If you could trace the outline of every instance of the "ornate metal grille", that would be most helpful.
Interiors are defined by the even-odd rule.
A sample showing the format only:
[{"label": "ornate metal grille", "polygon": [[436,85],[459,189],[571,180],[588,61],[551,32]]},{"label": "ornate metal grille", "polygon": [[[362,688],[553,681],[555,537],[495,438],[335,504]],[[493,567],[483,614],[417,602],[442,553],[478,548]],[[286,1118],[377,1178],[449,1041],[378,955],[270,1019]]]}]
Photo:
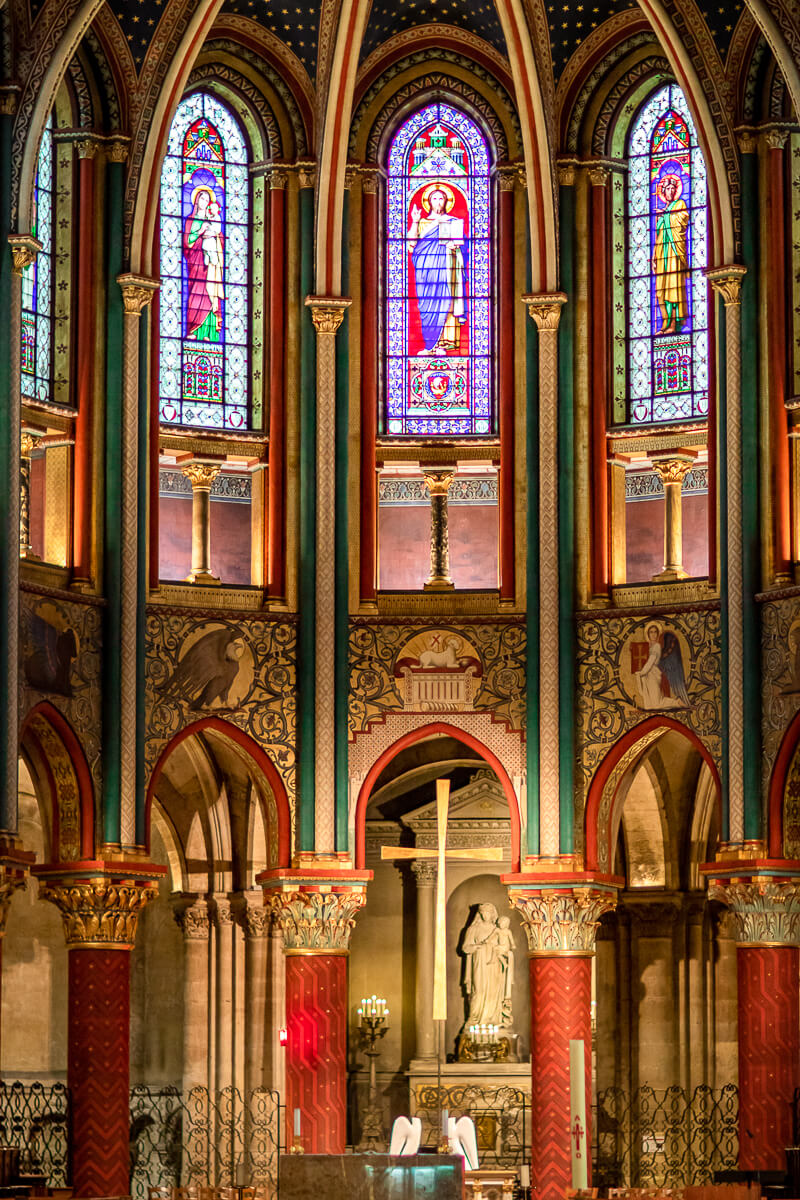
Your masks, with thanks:
[{"label": "ornate metal grille", "polygon": [[181,1186],[200,1184],[231,1186],[244,1182],[268,1187],[277,1194],[279,1154],[279,1095],[266,1089],[256,1089],[245,1097],[233,1086],[216,1093],[197,1087],[185,1095],[173,1087],[154,1088],[142,1085],[131,1090],[131,1192],[135,1200],[146,1200],[149,1187],[158,1185]]},{"label": "ornate metal grille", "polygon": [[711,1182],[715,1171],[736,1169],[738,1158],[738,1088],[729,1084],[718,1090],[703,1085],[690,1092],[678,1087],[658,1091],[646,1086],[636,1090],[632,1097],[620,1089],[613,1088],[598,1092],[593,1121],[594,1156],[592,1181],[594,1186],[673,1187]]},{"label": "ornate metal grille", "polygon": [[69,1142],[69,1093],[63,1084],[24,1083],[17,1081],[9,1083],[0,1082],[0,1140],[4,1145],[20,1147],[20,1172],[47,1176],[48,1185],[53,1187],[66,1186]]},{"label": "ornate metal grille", "polygon": [[529,1099],[521,1089],[509,1086],[454,1085],[438,1087],[434,1084],[416,1086],[411,1113],[422,1120],[422,1145],[434,1147],[438,1139],[440,1112],[445,1108],[452,1117],[471,1116],[476,1126],[480,1166],[511,1167],[523,1163],[529,1156],[530,1133],[529,1120]]}]

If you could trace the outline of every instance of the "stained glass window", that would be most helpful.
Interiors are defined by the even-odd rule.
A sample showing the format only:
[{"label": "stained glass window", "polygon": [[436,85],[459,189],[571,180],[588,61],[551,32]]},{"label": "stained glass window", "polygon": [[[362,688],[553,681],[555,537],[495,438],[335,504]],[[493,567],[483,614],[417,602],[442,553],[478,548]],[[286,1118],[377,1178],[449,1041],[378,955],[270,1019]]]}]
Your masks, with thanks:
[{"label": "stained glass window", "polygon": [[417,111],[402,124],[391,143],[388,161],[386,290],[386,376],[382,434],[419,437],[486,435],[493,432],[491,316],[491,226],[488,147],[476,124],[460,111],[438,101]]},{"label": "stained glass window", "polygon": [[42,247],[33,263],[25,267],[22,274],[21,370],[22,396],[48,402],[52,397],[52,276],[53,162],[52,113],[43,132],[39,151],[34,188],[34,215],[32,233]]},{"label": "stained glass window", "polygon": [[161,180],[160,395],[160,418],[163,423],[229,429],[249,427],[249,377],[248,373],[249,281],[248,244],[249,188],[247,148],[239,124],[224,104],[207,93],[195,93],[180,102],[171,129]]},{"label": "stained glass window", "polygon": [[703,271],[707,264],[706,168],[691,116],[682,92],[674,83],[657,90],[643,106],[632,127],[629,141],[627,286],[628,290],[628,420],[636,424],[672,421],[705,417],[708,411],[708,309],[707,286]]}]

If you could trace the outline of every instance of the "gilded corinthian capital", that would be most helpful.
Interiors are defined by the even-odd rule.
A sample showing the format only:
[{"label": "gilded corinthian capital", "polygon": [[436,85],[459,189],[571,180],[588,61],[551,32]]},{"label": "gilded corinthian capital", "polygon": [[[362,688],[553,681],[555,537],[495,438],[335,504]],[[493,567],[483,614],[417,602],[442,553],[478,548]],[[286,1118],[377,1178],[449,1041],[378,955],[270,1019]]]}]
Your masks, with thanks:
[{"label": "gilded corinthian capital", "polygon": [[344,297],[308,296],[304,302],[311,310],[312,319],[317,333],[321,335],[335,335],[341,324],[346,310],[352,303],[351,298]]},{"label": "gilded corinthian capital", "polygon": [[737,932],[737,944],[747,946],[776,946],[800,944],[800,879],[783,877],[755,876],[751,877],[713,878],[709,880],[709,898],[725,904],[730,910]]},{"label": "gilded corinthian capital", "polygon": [[61,913],[67,947],[133,949],[139,914],[144,906],[158,895],[157,881],[110,880],[104,877],[65,881],[40,877],[40,897],[55,904]]},{"label": "gilded corinthian capital", "polygon": [[286,953],[348,954],[350,936],[358,912],[366,901],[366,886],[357,886],[339,887],[335,890],[305,888],[278,892],[270,897],[269,903],[276,922],[282,931]]},{"label": "gilded corinthian capital", "polygon": [[616,906],[616,889],[589,885],[567,889],[544,888],[540,889],[510,889],[510,903],[522,916],[531,956],[576,955],[590,955],[594,953],[597,929],[601,917]]},{"label": "gilded corinthian capital", "polygon": [[526,304],[530,316],[536,324],[540,332],[556,332],[559,325],[562,306],[567,302],[567,294],[560,292],[555,293],[527,294],[522,297],[522,301]]}]

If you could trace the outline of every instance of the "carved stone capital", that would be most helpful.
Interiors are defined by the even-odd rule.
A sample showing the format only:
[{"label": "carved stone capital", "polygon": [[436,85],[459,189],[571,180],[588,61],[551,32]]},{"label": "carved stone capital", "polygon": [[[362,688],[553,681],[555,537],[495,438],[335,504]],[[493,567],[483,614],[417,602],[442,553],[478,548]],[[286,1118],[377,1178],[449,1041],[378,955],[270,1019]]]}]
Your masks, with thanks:
[{"label": "carved stone capital", "polygon": [[124,273],[116,277],[122,291],[124,310],[125,314],[139,316],[145,307],[151,303],[154,293],[158,290],[159,284],[158,280],[130,273]]},{"label": "carved stone capital", "polygon": [[714,290],[721,296],[726,307],[740,304],[742,282],[747,270],[745,266],[738,264],[706,269],[705,275]]},{"label": "carved stone capital", "polygon": [[519,164],[503,164],[497,168],[497,175],[500,192],[513,192],[518,184],[520,175],[520,168]]},{"label": "carved stone capital", "polygon": [[33,434],[28,429],[22,429],[20,439],[20,457],[29,459],[36,448],[39,440],[38,436]]},{"label": "carved stone capital", "polygon": [[218,896],[214,898],[214,920],[215,924],[218,929],[232,927],[234,923],[234,915],[231,902],[227,897]]},{"label": "carved stone capital", "polygon": [[566,303],[567,297],[565,293],[558,292],[535,295],[528,294],[522,297],[523,302],[527,306],[529,314],[536,324],[539,332],[556,332],[559,325],[562,306]]},{"label": "carved stone capital", "polygon": [[608,184],[611,172],[607,166],[599,164],[589,165],[587,172],[590,182],[593,187],[604,187]]},{"label": "carved stone capital", "polygon": [[307,952],[344,954],[348,952],[350,936],[358,912],[366,903],[365,886],[314,887],[310,885],[296,890],[283,890],[270,895],[268,903],[277,924],[283,932],[286,954]]},{"label": "carved stone capital", "polygon": [[299,185],[301,189],[315,187],[317,170],[315,162],[297,162],[297,166]]},{"label": "carved stone capital", "polygon": [[510,888],[510,903],[522,916],[531,956],[576,955],[590,955],[594,953],[597,927],[602,916],[616,906],[616,890],[608,888],[598,888],[590,885],[566,890],[556,889],[526,890]]},{"label": "carved stone capital", "polygon": [[182,474],[190,481],[193,491],[210,491],[214,481],[219,473],[221,466],[217,463],[212,463],[197,461],[193,461],[181,467]]},{"label": "carved stone capital", "polygon": [[282,190],[286,188],[288,180],[288,172],[284,169],[278,167],[274,167],[269,170],[268,177],[269,186],[270,190]]},{"label": "carved stone capital", "polygon": [[311,310],[312,319],[316,330],[319,335],[335,335],[341,325],[345,311],[351,304],[351,299],[346,297],[334,297],[308,296],[304,302]]},{"label": "carved stone capital", "polygon": [[454,469],[436,469],[434,470],[425,470],[424,475],[424,479],[429,491],[431,497],[438,496],[446,496],[453,481],[455,473]]},{"label": "carved stone capital", "polygon": [[564,160],[557,163],[557,180],[560,187],[572,187],[575,185],[577,164],[574,160]]},{"label": "carved stone capital", "polygon": [[800,879],[767,876],[710,878],[708,892],[710,900],[716,900],[728,906],[735,922],[737,945],[752,946],[769,946],[800,945]]},{"label": "carved stone capital", "polygon": [[435,859],[417,859],[412,861],[411,865],[411,869],[416,879],[416,884],[418,889],[428,887],[432,888],[435,884],[437,876],[437,863]]},{"label": "carved stone capital", "polygon": [[378,193],[381,175],[380,169],[374,165],[363,165],[360,169],[361,184],[363,193],[373,195]]},{"label": "carved stone capital", "polygon": [[682,486],[684,479],[694,464],[695,456],[670,454],[660,457],[651,456],[651,460],[654,471],[659,477],[664,485],[671,484],[677,484]]},{"label": "carved stone capital", "polygon": [[753,129],[745,128],[737,131],[737,142],[741,154],[755,153],[758,148],[758,143],[756,133]]},{"label": "carved stone capital", "polygon": [[55,904],[61,912],[67,948],[80,947],[131,949],[134,945],[139,914],[144,906],[158,895],[158,886],[156,881],[111,880],[105,877],[63,881],[39,876],[39,897]]},{"label": "carved stone capital", "polygon": [[9,116],[14,116],[17,112],[19,96],[19,87],[16,85],[5,85],[0,88],[0,115]]},{"label": "carved stone capital", "polygon": [[108,161],[114,163],[126,163],[129,151],[127,139],[115,139],[106,144],[106,156]]},{"label": "carved stone capital", "polygon": [[101,148],[99,143],[95,138],[87,137],[74,142],[79,159],[94,159],[99,153]]},{"label": "carved stone capital", "polygon": [[782,151],[784,148],[788,139],[788,131],[784,129],[774,128],[762,133],[761,137],[763,144],[768,151]]},{"label": "carved stone capital", "polygon": [[31,235],[21,235],[13,234],[8,236],[8,240],[12,255],[12,271],[20,276],[26,268],[35,262],[38,254],[43,244]]},{"label": "carved stone capital", "polygon": [[210,922],[207,902],[202,899],[192,901],[181,901],[175,902],[173,916],[187,941],[207,941],[209,936]]}]

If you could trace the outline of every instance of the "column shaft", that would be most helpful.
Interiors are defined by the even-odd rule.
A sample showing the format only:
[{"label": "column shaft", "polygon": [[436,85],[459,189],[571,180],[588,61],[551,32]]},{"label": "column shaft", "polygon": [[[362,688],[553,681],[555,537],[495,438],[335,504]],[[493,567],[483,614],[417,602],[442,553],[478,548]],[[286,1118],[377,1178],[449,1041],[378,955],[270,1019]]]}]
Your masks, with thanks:
[{"label": "column shaft", "polygon": [[378,281],[378,208],[377,177],[362,177],[362,265],[361,340],[361,412],[360,551],[360,593],[363,600],[374,600],[376,591],[377,557],[377,488],[375,447],[378,430],[378,320],[379,304]]},{"label": "column shaft", "polygon": [[205,901],[199,900],[174,914],[184,936],[183,1046],[182,1083],[184,1094],[188,1094],[194,1087],[208,1087],[210,1082],[209,1073],[209,926],[208,907]]},{"label": "column shaft", "polygon": [[286,458],[284,372],[285,346],[285,265],[286,261],[285,222],[286,173],[273,171],[270,176],[270,315],[269,338],[270,360],[269,431],[268,524],[268,584],[270,596],[279,599],[285,598],[286,590],[285,542],[285,468]]},{"label": "column shaft", "polygon": [[245,1093],[248,1097],[254,1089],[270,1086],[266,1078],[266,1040],[268,1036],[267,1006],[268,1002],[267,981],[267,955],[270,912],[264,909],[262,899],[262,907],[247,907],[244,917],[245,931],[245,1003],[244,1048],[245,1055],[244,1074]]},{"label": "column shaft", "polygon": [[454,586],[450,574],[448,515],[448,492],[454,476],[452,468],[447,470],[425,471],[424,476],[430,495],[430,512],[431,520],[430,543],[430,574],[424,585],[424,590],[439,591],[452,590]]},{"label": "column shaft", "polygon": [[608,182],[611,174],[605,166],[595,166],[589,170],[591,189],[591,328],[592,332],[590,390],[592,522],[591,586],[594,597],[609,596],[609,524],[607,442],[608,406],[609,307],[608,222]]},{"label": "column shaft", "polygon": [[83,1197],[127,1195],[129,1191],[129,1134],[130,1120],[129,1097],[130,959],[127,949],[76,948],[69,951],[68,986],[68,1086],[70,1091],[72,1127],[71,1183],[75,1194]]},{"label": "column shaft", "polygon": [[517,168],[507,169],[499,172],[498,223],[499,257],[498,300],[499,305],[498,334],[499,341],[498,374],[500,455],[499,486],[499,583],[501,600],[513,600],[516,593],[515,515],[515,483],[514,460],[515,449],[514,324],[514,205]]},{"label": "column shaft", "polygon": [[295,1108],[301,1112],[301,1140],[306,1153],[343,1154],[346,1143],[347,960],[344,954],[289,954],[286,959],[286,1026],[287,1030],[286,1079],[287,1127],[292,1130]]},{"label": "column shaft", "polygon": [[784,149],[787,138],[786,132],[775,130],[766,134],[766,237],[769,285],[766,296],[768,317],[766,326],[769,386],[772,532],[773,541],[772,572],[775,581],[785,583],[791,580],[791,546],[790,483],[788,426],[786,408],[786,294],[785,275],[786,267]]},{"label": "column shaft", "polygon": [[532,1091],[531,1096],[531,1167],[534,1192],[541,1200],[561,1200],[571,1183],[569,1041],[582,1038],[585,1048],[586,1082],[587,1145],[591,1146],[591,956],[558,956],[533,956],[530,960],[531,1048]]},{"label": "column shaft", "polygon": [[739,1067],[739,1166],[741,1170],[785,1170],[784,1147],[793,1144],[792,1114],[794,1090],[800,1078],[800,949],[796,946],[775,946],[761,947],[740,945],[737,949]]},{"label": "column shaft", "polygon": [[31,454],[35,444],[35,439],[24,429],[21,436],[20,463],[19,538],[19,557],[30,557],[32,552],[30,541],[30,517]]},{"label": "column shaft", "polygon": [[216,1022],[215,1087],[219,1091],[234,1084],[234,986],[235,972],[233,939],[234,927],[229,900],[218,897],[216,901],[215,930],[217,947],[215,979],[216,995]]},{"label": "column shaft", "polygon": [[94,291],[95,258],[94,249],[97,215],[94,210],[96,142],[87,141],[79,144],[79,206],[78,302],[76,309],[76,398],[77,414],[75,424],[72,561],[74,582],[84,584],[92,578],[92,514],[93,480],[92,468],[94,377],[95,350]]},{"label": "column shaft", "polygon": [[418,874],[417,889],[416,1001],[416,1019],[417,1035],[416,1058],[435,1061],[437,1055],[436,1034],[433,1014],[434,940],[434,879],[423,881]]}]

